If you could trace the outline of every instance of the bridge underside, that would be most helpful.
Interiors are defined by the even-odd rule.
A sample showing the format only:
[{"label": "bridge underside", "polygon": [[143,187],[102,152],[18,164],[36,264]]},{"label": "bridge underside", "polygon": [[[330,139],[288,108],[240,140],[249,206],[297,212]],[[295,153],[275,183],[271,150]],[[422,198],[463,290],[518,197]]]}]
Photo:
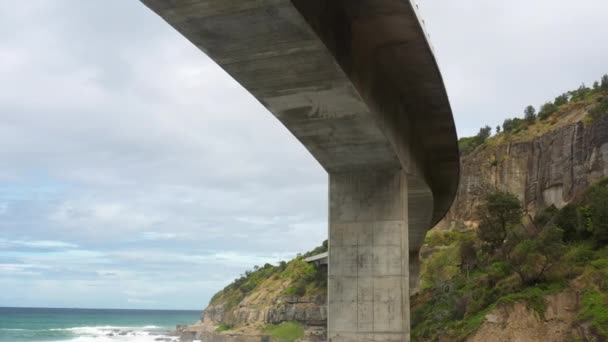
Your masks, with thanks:
[{"label": "bridge underside", "polygon": [[457,186],[459,166],[455,131],[449,103],[433,53],[413,5],[405,0],[141,0],[215,61],[272,112],[306,147],[328,172],[330,180],[328,331],[330,341],[409,341],[409,293],[417,284],[418,252],[427,230],[443,216],[452,202]]}]

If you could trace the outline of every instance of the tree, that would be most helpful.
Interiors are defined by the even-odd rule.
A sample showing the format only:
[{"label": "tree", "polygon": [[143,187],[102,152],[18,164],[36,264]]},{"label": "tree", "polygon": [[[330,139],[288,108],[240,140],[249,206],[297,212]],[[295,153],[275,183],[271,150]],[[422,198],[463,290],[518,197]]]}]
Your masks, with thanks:
[{"label": "tree", "polygon": [[586,205],[580,208],[581,209],[586,231],[591,234],[593,239],[597,245],[603,245],[608,243],[608,186],[601,184],[593,186],[585,196]]},{"label": "tree", "polygon": [[524,111],[524,117],[525,121],[529,124],[531,124],[535,123],[536,119],[536,111],[534,107],[530,105],[526,107]]},{"label": "tree", "polygon": [[478,134],[476,136],[477,141],[479,145],[483,144],[491,135],[491,127],[486,125],[485,127],[480,128],[480,130]]},{"label": "tree", "polygon": [[498,125],[496,127],[496,134],[499,134],[501,131],[501,127],[502,126]]},{"label": "tree", "polygon": [[544,120],[546,119],[550,116],[557,111],[557,106],[551,102],[547,102],[540,107],[540,110],[538,116],[540,120]]},{"label": "tree", "polygon": [[461,155],[465,155],[471,152],[484,143],[491,135],[491,127],[487,126],[480,128],[478,134],[472,137],[464,137],[459,139],[458,144]]},{"label": "tree", "polygon": [[538,226],[544,226],[548,224],[550,222],[555,219],[555,218],[559,212],[559,209],[554,205],[552,205],[536,213],[535,217],[534,218],[533,223]]},{"label": "tree", "polygon": [[461,155],[466,155],[473,151],[477,146],[476,145],[475,137],[463,137],[458,140],[458,144],[459,150]]},{"label": "tree", "polygon": [[581,224],[578,211],[575,205],[571,204],[568,204],[558,212],[555,218],[555,224],[559,227],[564,231],[564,241],[568,242],[577,240],[588,237],[588,232],[583,231],[581,228]]},{"label": "tree", "polygon": [[526,235],[522,237],[508,254],[508,260],[514,270],[519,276],[523,284],[531,285],[545,279],[547,270],[548,271],[560,262],[565,247],[562,240],[563,231],[554,225],[549,224],[542,228],[540,232]]},{"label": "tree", "polygon": [[591,117],[592,121],[599,119],[604,116],[608,114],[608,97],[605,97],[598,99],[600,101],[594,107],[589,110],[589,114]]},{"label": "tree", "polygon": [[557,107],[561,106],[568,103],[569,102],[569,98],[568,94],[564,94],[557,96],[554,101],[554,105]]},{"label": "tree", "polygon": [[508,133],[521,129],[524,124],[525,121],[519,118],[515,118],[511,119],[505,119],[503,123],[503,132]]},{"label": "tree", "polygon": [[601,81],[600,88],[603,90],[608,90],[608,74],[606,74],[602,76]]},{"label": "tree", "polygon": [[571,101],[577,101],[584,100],[590,91],[590,89],[583,83],[577,90],[571,91],[569,92],[571,96]]},{"label": "tree", "polygon": [[596,80],[593,84],[593,90],[599,90],[600,88],[600,83],[597,81]]},{"label": "tree", "polygon": [[497,191],[486,195],[484,204],[479,208],[478,212],[481,219],[478,232],[478,237],[484,244],[486,248],[493,252],[502,247],[510,231],[511,226],[520,224],[523,216],[523,210],[520,202],[517,197],[509,193]]},{"label": "tree", "polygon": [[477,250],[475,244],[472,240],[467,239],[460,244],[459,252],[460,254],[460,265],[461,271],[465,272],[468,278],[469,272],[474,269],[477,265]]}]

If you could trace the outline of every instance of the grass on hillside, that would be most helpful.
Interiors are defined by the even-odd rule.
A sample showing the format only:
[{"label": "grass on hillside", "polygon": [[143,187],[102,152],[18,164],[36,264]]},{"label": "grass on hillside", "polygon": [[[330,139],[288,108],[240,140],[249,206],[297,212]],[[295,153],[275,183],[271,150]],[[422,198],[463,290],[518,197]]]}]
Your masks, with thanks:
[{"label": "grass on hillside", "polygon": [[231,325],[224,323],[220,324],[215,330],[216,333],[222,333],[222,332],[231,330],[233,327]]},{"label": "grass on hillside", "polygon": [[582,301],[582,309],[579,314],[579,318],[583,320],[590,320],[593,327],[598,330],[598,332],[604,336],[608,336],[608,294],[593,289],[589,289],[584,293]]},{"label": "grass on hillside", "polygon": [[267,325],[264,332],[270,336],[281,341],[292,342],[304,336],[304,330],[302,326],[297,322],[284,322],[278,325]]},{"label": "grass on hillside", "polygon": [[312,264],[306,263],[303,259],[309,256],[327,251],[327,242],[324,242],[322,246],[316,248],[312,251],[298,257],[288,262],[283,261],[276,265],[266,264],[261,267],[255,266],[252,271],[247,271],[222,290],[214,295],[211,300],[210,305],[218,305],[223,304],[225,310],[229,310],[235,307],[246,297],[251,294],[257,289],[266,285],[271,290],[276,290],[277,287],[282,289],[282,295],[296,296],[303,296],[326,295],[327,277],[326,271]]}]

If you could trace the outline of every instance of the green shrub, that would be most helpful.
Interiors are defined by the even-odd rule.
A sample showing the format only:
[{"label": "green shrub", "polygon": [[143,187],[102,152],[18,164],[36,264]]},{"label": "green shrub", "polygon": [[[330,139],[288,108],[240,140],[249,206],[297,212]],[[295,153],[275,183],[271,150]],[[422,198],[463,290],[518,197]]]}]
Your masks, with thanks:
[{"label": "green shrub", "polygon": [[491,127],[487,126],[480,128],[478,134],[472,137],[463,137],[458,140],[458,144],[461,155],[466,155],[473,151],[478,147],[482,145],[491,135]]},{"label": "green shrub", "polygon": [[568,103],[569,101],[569,95],[567,94],[564,94],[557,96],[554,101],[554,105],[558,107],[559,107]]},{"label": "green shrub", "polygon": [[223,323],[219,325],[215,330],[216,333],[219,333],[230,330],[234,327],[233,326],[225,323]]},{"label": "green shrub", "polygon": [[526,121],[520,118],[513,118],[511,119],[505,119],[503,123],[503,131],[507,133],[516,133],[516,132],[525,128],[527,124]]},{"label": "green shrub", "polygon": [[531,234],[516,243],[508,255],[508,259],[513,269],[520,277],[524,285],[531,285],[548,280],[548,273],[559,266],[565,249],[562,239],[563,234],[562,229],[550,224],[545,226],[537,233]]},{"label": "green shrub", "polygon": [[292,342],[304,336],[304,330],[302,326],[297,322],[289,321],[291,322],[284,322],[278,325],[267,325],[264,332],[270,336],[281,341]]},{"label": "green shrub", "polygon": [[608,223],[608,179],[589,188],[587,192],[562,209],[550,207],[538,213],[532,223],[522,223],[523,209],[515,196],[502,193],[491,193],[480,207],[480,235],[489,230],[480,240],[486,245],[494,248],[479,249],[470,232],[447,231],[430,232],[425,241],[432,252],[422,263],[421,278],[425,285],[423,292],[426,302],[414,304],[412,308],[412,336],[414,340],[435,341],[441,337],[451,340],[462,340],[480,326],[485,315],[498,305],[525,302],[528,307],[542,317],[546,309],[545,296],[560,291],[566,286],[565,280],[576,278],[577,284],[585,284],[593,292],[586,293],[579,319],[592,323],[593,329],[607,339],[608,323],[608,240],[605,234]]},{"label": "green shrub", "polygon": [[577,265],[586,265],[591,261],[595,259],[595,253],[591,245],[587,243],[583,242],[584,243],[578,243],[570,247],[569,251],[565,255],[565,260],[570,263]]},{"label": "green shrub", "polygon": [[563,230],[564,234],[564,241],[568,242],[571,241],[576,241],[588,237],[588,234],[584,230],[582,226],[578,210],[574,204],[567,205],[558,212],[555,218],[555,224]]},{"label": "green shrub", "polygon": [[503,278],[507,276],[512,272],[509,263],[508,263],[504,261],[497,261],[495,262],[494,262],[489,266],[487,270],[489,275],[494,278],[498,279]]},{"label": "green shrub", "polygon": [[602,184],[599,184],[592,187],[585,195],[585,201],[586,205],[580,208],[584,222],[586,231],[590,233],[597,245],[600,246],[608,243],[608,187]]},{"label": "green shrub", "polygon": [[542,284],[537,286],[529,287],[519,292],[506,295],[500,298],[497,302],[499,304],[511,304],[524,301],[529,309],[534,311],[538,314],[540,318],[543,318],[546,310],[546,305],[545,296],[561,291],[564,287],[564,283],[553,283],[549,284]]},{"label": "green shrub", "polygon": [[290,285],[284,289],[284,294],[291,296],[303,296],[306,294],[313,294],[324,293],[327,286],[327,272],[323,269],[312,264],[305,262],[302,257],[298,257],[290,262],[281,274],[282,278],[290,280]]},{"label": "green shrub", "polygon": [[582,319],[589,320],[596,331],[608,339],[608,296],[595,290],[590,289],[584,293],[582,301],[582,308],[579,314],[579,318]]},{"label": "green shrub", "polygon": [[448,230],[446,231],[439,231],[431,230],[426,236],[424,242],[426,244],[431,248],[447,246],[453,245],[455,243],[460,243],[467,240],[471,241],[475,240],[475,233],[473,230],[463,231]]},{"label": "green shrub", "polygon": [[551,102],[547,102],[540,107],[540,110],[538,116],[540,120],[545,120],[551,116],[552,114],[556,112],[558,108],[555,104]]},{"label": "green shrub", "polygon": [[608,90],[608,74],[604,74],[601,79],[600,88],[600,89],[604,90]]},{"label": "green shrub", "polygon": [[589,88],[583,83],[577,90],[570,91],[569,93],[571,97],[571,102],[581,101],[586,100],[587,96],[591,94],[591,89]]},{"label": "green shrub", "polygon": [[458,140],[458,144],[459,150],[461,155],[466,155],[470,153],[478,147],[477,141],[475,137],[463,137]]},{"label": "green shrub", "polygon": [[537,225],[543,226],[547,224],[556,217],[556,216],[559,212],[559,210],[553,205],[550,206],[538,212],[534,218],[534,223]]},{"label": "green shrub", "polygon": [[452,279],[455,275],[459,274],[460,270],[459,249],[455,246],[442,249],[434,253],[423,263],[421,272],[422,276],[422,287],[425,288],[430,287],[441,288]]},{"label": "green shrub", "polygon": [[295,282],[291,285],[292,286],[287,287],[284,291],[285,294],[291,296],[303,296],[306,292],[306,282],[304,281],[299,280]]},{"label": "green shrub", "polygon": [[592,122],[593,121],[599,119],[606,115],[608,115],[608,97],[604,97],[599,99],[599,103],[589,110],[589,114]]}]

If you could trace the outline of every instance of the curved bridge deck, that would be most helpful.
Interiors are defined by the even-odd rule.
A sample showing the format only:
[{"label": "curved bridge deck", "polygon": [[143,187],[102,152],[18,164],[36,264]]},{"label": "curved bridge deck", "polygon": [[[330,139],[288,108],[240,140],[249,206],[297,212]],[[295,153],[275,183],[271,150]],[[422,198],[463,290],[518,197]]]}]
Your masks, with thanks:
[{"label": "curved bridge deck", "polygon": [[454,197],[458,181],[459,163],[455,129],[447,96],[436,61],[414,6],[407,0],[141,0],[215,61],[272,112],[314,156],[330,174],[329,339],[333,341],[409,341],[409,278],[416,279],[417,253],[427,230],[444,216]]}]

